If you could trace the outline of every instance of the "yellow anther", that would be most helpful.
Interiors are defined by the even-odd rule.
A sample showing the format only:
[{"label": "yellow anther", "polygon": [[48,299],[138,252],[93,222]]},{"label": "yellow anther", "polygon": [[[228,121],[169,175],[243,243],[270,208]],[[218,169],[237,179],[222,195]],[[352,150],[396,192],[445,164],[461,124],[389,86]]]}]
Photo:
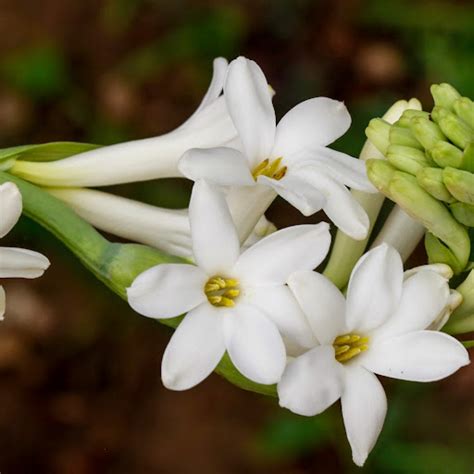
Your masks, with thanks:
[{"label": "yellow anther", "polygon": [[277,159],[271,160],[267,158],[257,165],[254,169],[252,173],[255,180],[260,176],[266,176],[276,180],[283,178],[286,174],[287,168],[286,166],[281,166],[281,163],[284,157],[278,157]]},{"label": "yellow anther", "polygon": [[363,337],[358,334],[346,334],[335,338],[333,345],[335,352],[335,357],[338,362],[343,363],[355,357],[368,349],[369,337]]},{"label": "yellow anther", "polygon": [[212,305],[220,307],[233,307],[235,304],[235,300],[240,294],[239,281],[231,278],[228,279],[216,276],[209,279],[204,286],[204,292],[208,300]]}]

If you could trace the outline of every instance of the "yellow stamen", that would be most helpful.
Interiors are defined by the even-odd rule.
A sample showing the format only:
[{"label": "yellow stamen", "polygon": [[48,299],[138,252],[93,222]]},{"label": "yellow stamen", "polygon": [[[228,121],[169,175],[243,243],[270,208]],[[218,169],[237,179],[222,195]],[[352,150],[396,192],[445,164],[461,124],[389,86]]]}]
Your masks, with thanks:
[{"label": "yellow stamen", "polygon": [[260,176],[266,176],[275,180],[279,180],[285,176],[287,170],[287,166],[281,166],[281,164],[283,157],[280,157],[273,160],[268,159],[268,158],[264,160],[255,167],[252,173],[255,180]]},{"label": "yellow stamen", "polygon": [[340,336],[336,337],[333,343],[333,346],[335,350],[335,357],[338,362],[343,363],[355,357],[368,349],[369,337],[363,337],[358,334],[348,334]]},{"label": "yellow stamen", "polygon": [[204,286],[204,292],[210,303],[215,306],[222,307],[233,307],[235,304],[235,300],[240,294],[239,281],[231,278],[227,279],[219,276],[216,276],[209,279]]}]

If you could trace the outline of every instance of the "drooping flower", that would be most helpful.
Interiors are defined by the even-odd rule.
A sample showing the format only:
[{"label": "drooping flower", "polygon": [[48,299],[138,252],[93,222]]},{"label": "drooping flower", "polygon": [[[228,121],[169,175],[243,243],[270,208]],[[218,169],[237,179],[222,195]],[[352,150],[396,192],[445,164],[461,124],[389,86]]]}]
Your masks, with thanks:
[{"label": "drooping flower", "polygon": [[178,161],[183,153],[193,147],[235,146],[237,142],[237,133],[229,116],[224,98],[221,93],[228,65],[224,58],[215,58],[214,63],[214,72],[210,86],[200,105],[193,115],[178,128],[164,135],[102,147],[54,162],[41,162],[17,161],[9,171],[14,174],[34,183],[46,186],[91,187],[150,180],[160,178],[181,176],[177,167]]},{"label": "drooping flower", "polygon": [[278,386],[279,404],[301,415],[311,416],[320,413],[340,398],[346,432],[352,451],[354,463],[362,466],[378,437],[384,422],[387,406],[385,393],[375,374],[405,380],[425,382],[436,381],[448,376],[469,362],[468,353],[461,343],[449,335],[429,329],[452,302],[452,298],[447,281],[440,272],[422,268],[404,278],[401,256],[392,248],[384,244],[363,255],[353,270],[349,284],[346,300],[340,291],[327,279],[315,272],[297,272],[289,278],[288,284],[307,317],[318,343],[313,348],[289,363]]},{"label": "drooping flower", "polygon": [[351,118],[343,103],[324,97],[313,98],[300,103],[286,114],[277,125],[267,81],[261,69],[255,62],[240,57],[230,63],[224,87],[224,95],[229,113],[239,134],[244,152],[225,147],[189,150],[180,161],[179,168],[184,175],[193,180],[204,179],[224,186],[250,186],[261,185],[268,186],[298,209],[305,215],[311,215],[322,208],[332,221],[347,234],[357,239],[364,238],[368,231],[369,223],[366,213],[348,191],[346,186],[365,191],[375,192],[367,177],[364,163],[326,147],[345,133],[350,126]]},{"label": "drooping flower", "polygon": [[[6,247],[0,247],[0,278],[36,278],[42,275],[49,265],[49,260],[44,256],[38,253],[27,249]],[[0,238],[4,237],[13,227],[16,223],[21,215],[22,209],[22,199],[19,191],[15,184],[8,182],[0,185]],[[0,285],[0,320],[4,316],[6,304],[5,290]]]},{"label": "drooping flower", "polygon": [[299,269],[311,269],[320,264],[327,254],[331,242],[327,223],[295,226],[278,231],[264,238],[242,253],[236,231],[223,195],[204,181],[199,181],[194,184],[189,211],[194,258],[197,266],[184,264],[163,264],[150,268],[138,276],[127,291],[129,304],[140,314],[155,318],[170,318],[188,312],[172,337],[164,353],[162,364],[162,378],[165,386],[175,390],[185,390],[198,384],[213,371],[226,351],[237,368],[244,376],[256,382],[266,384],[277,383],[287,362],[283,338],[302,347],[311,347],[315,342],[303,315],[285,283],[290,274]]}]

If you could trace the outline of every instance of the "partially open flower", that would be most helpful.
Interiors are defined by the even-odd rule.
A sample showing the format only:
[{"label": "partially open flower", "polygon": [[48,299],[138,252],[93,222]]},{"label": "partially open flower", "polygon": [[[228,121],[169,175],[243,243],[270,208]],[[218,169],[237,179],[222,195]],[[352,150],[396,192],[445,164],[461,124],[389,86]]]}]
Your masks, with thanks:
[{"label": "partially open flower", "polygon": [[[39,253],[29,250],[20,248],[0,247],[0,278],[36,278],[42,275],[49,266],[49,260]],[[11,230],[18,220],[21,215],[22,209],[22,200],[21,195],[18,189],[13,183],[8,182],[0,186],[0,239],[4,236]],[[0,285],[0,319],[3,319],[6,302],[4,289]]]}]

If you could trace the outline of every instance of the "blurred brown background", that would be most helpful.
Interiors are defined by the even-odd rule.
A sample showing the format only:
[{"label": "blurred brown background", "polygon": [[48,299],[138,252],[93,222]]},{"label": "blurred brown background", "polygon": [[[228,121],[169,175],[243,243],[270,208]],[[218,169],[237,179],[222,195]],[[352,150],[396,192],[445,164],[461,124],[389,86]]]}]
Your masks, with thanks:
[{"label": "blurred brown background", "polygon": [[[353,118],[353,128],[336,146],[356,156],[364,139],[364,129],[369,119],[380,114],[397,98],[417,96],[429,106],[429,83],[449,81],[467,96],[474,97],[474,3],[467,1],[337,0],[253,1],[49,0],[0,0],[0,146],[59,140],[87,141],[105,144],[164,133],[181,123],[197,107],[210,79],[212,58],[222,55],[230,59],[242,54],[259,62],[277,93],[274,102],[279,116],[301,100],[320,94],[346,101]],[[276,402],[235,388],[215,374],[197,388],[181,394],[164,390],[159,377],[160,359],[169,336],[168,329],[133,312],[124,302],[93,279],[57,241],[32,222],[24,218],[3,245],[25,246],[46,253],[53,264],[43,278],[33,281],[7,280],[8,313],[0,331],[0,473],[5,474],[90,474],[101,473],[126,474],[178,473],[229,474],[254,473],[287,474],[362,472],[352,465],[337,405],[315,420],[298,417],[279,409]],[[445,382],[427,385],[388,381],[389,413],[384,432],[362,473],[473,473],[474,467],[472,444],[474,437],[474,369],[465,368]],[[113,191],[159,205],[182,207],[188,202],[189,182],[166,181],[117,187]],[[269,215],[280,226],[300,222],[302,218],[279,201]]]}]

